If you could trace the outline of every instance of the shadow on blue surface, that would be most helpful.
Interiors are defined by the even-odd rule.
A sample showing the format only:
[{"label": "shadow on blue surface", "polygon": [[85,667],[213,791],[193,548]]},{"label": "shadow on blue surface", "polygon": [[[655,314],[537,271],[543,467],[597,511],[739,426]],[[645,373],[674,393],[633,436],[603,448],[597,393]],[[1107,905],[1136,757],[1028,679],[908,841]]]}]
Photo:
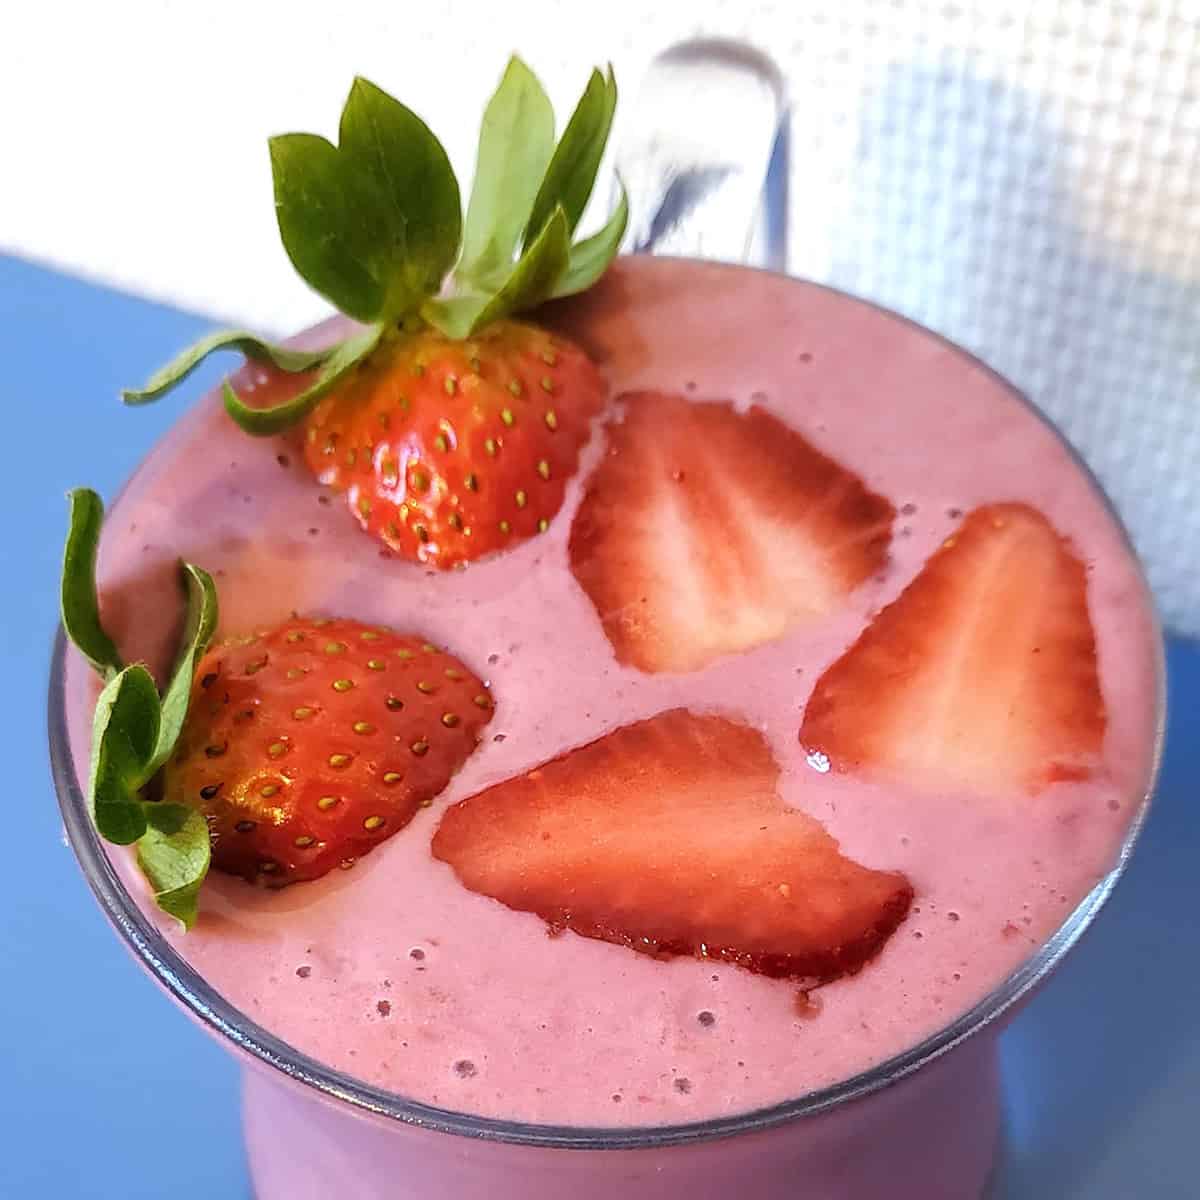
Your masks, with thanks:
[{"label": "shadow on blue surface", "polygon": [[[6,917],[0,928],[0,1196],[113,1200],[235,1200],[247,1196],[234,1064],[167,1002],[122,950],[93,903],[62,839],[45,760],[43,702],[67,487],[87,482],[109,497],[180,410],[178,402],[122,414],[115,398],[120,385],[135,382],[206,327],[199,319],[0,256],[0,355],[7,440],[23,452],[8,459],[4,476],[8,585],[0,592],[7,764],[8,853],[0,880]],[[1197,1195],[1191,1163],[1200,1099],[1200,972],[1195,917],[1200,908],[1200,825],[1192,792],[1200,771],[1200,648],[1175,641],[1169,654],[1172,706],[1168,754],[1158,800],[1127,876],[1090,934],[1005,1037],[1008,1138],[994,1200],[1183,1200]]]},{"label": "shadow on blue surface", "polygon": [[1200,647],[1172,639],[1168,660],[1170,714],[1166,757],[1158,795],[1131,864],[1105,911],[1073,955],[1006,1035],[1004,1053],[1008,1094],[1008,1142],[999,1196],[1007,1200],[1183,1200],[1200,1195],[1192,1156],[1200,1123],[1200,947],[1196,921],[1200,905],[1200,823],[1195,786],[1200,777]]}]

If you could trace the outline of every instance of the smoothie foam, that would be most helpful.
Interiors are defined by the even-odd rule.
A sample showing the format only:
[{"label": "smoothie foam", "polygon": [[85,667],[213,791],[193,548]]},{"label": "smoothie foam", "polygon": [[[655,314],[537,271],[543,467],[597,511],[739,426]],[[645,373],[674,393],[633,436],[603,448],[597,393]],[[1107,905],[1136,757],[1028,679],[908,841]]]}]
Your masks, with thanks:
[{"label": "smoothie foam", "polygon": [[[303,466],[295,438],[247,439],[209,396],[159,446],[111,510],[100,560],[104,620],[130,658],[169,661],[178,609],[175,563],[183,555],[217,575],[224,633],[246,632],[297,612],[348,616],[422,634],[450,649],[490,683],[498,705],[482,745],[434,806],[348,871],[272,893],[214,874],[205,886],[200,924],[185,937],[144,902],[182,954],[240,1010],[304,1052],[360,1079],[437,1106],[520,1121],[592,1126],[682,1123],[762,1108],[850,1076],[913,1045],[980,1000],[1038,948],[1112,864],[1152,772],[1158,680],[1154,620],[1137,565],[1101,496],[1061,442],[998,377],[935,337],[853,299],[780,277],[712,265],[642,259],[621,261],[590,295],[552,311],[547,322],[578,340],[604,368],[614,397],[641,388],[767,407],[898,508],[889,564],[839,611],[778,641],[687,675],[645,675],[617,664],[594,610],[567,567],[569,524],[603,440],[594,438],[560,515],[546,535],[461,572],[439,574],[383,557],[377,543],[355,530],[339,496],[324,497]],[[796,987],[716,962],[657,961],[571,934],[549,939],[542,921],[465,890],[429,846],[444,807],[623,725],[675,707],[725,714],[763,731],[781,768],[780,795],[821,821],[857,863],[906,873],[917,893],[912,913],[873,962],[798,1006]],[[1103,767],[1092,779],[1002,801],[873,784],[810,763],[797,736],[810,688],[881,606],[895,599],[966,511],[983,502],[1023,500],[1044,512],[1088,566],[1089,599],[1108,720]],[[73,654],[68,679],[73,754],[84,778],[94,684]],[[121,851],[113,852],[132,891],[145,897],[145,887]]]}]

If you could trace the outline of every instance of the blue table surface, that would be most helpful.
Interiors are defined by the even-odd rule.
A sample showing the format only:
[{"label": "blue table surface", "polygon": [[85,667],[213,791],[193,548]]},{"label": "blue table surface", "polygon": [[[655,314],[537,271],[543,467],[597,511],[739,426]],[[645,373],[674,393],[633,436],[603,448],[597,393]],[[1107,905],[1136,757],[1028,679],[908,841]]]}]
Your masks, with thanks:
[{"label": "blue table surface", "polygon": [[[0,695],[8,741],[8,848],[0,878],[0,1196],[140,1200],[223,1200],[250,1196],[240,1138],[236,1071],[224,1052],[168,1002],[123,950],[93,901],[64,842],[47,769],[43,702],[49,644],[55,623],[65,489],[84,482],[110,496],[180,409],[178,402],[121,413],[115,394],[207,328],[199,318],[0,256],[0,388],[5,416],[4,537],[10,584],[1,590],[3,659],[9,684]],[[1174,639],[1168,648],[1172,706],[1167,757],[1160,793],[1130,870],[1092,931],[1005,1037],[1006,1141],[995,1200],[1175,1200],[1200,1196],[1189,1155],[1200,1132],[1200,821],[1194,790],[1200,775],[1200,646]]]}]

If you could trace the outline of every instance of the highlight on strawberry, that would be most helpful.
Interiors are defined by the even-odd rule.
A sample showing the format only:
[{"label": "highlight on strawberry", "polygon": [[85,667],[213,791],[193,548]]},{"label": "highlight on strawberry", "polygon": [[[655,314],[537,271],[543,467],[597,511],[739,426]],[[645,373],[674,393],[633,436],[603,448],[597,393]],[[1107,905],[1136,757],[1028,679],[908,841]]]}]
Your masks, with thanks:
[{"label": "highlight on strawberry", "polygon": [[61,607],[64,632],[105,681],[95,711],[88,800],[97,830],[110,843],[136,846],[137,859],[159,906],[189,929],[195,922],[200,887],[210,866],[272,888],[320,877],[335,867],[345,867],[403,828],[440,793],[474,750],[494,708],[490,690],[465,664],[423,638],[352,620],[291,618],[269,630],[211,644],[219,616],[212,577],[192,563],[180,564],[189,608],[181,648],[167,688],[161,695],[145,664],[125,664],[101,622],[94,571],[104,507],[95,492],[81,488],[70,494],[71,512],[62,576]]},{"label": "highlight on strawberry", "polygon": [[360,326],[342,341],[313,352],[273,344],[245,331],[219,331],[187,350],[124,399],[131,405],[155,400],[176,386],[211,352],[233,349],[274,372],[303,376],[286,401],[252,408],[226,380],[222,391],[227,412],[248,434],[271,435],[303,422],[307,463],[322,483],[344,493],[355,519],[399,556],[441,569],[462,565],[545,531],[554,519],[606,390],[599,372],[580,347],[512,316],[591,287],[615,257],[629,216],[625,189],[603,227],[590,237],[575,239],[610,133],[617,95],[612,71],[595,71],[556,145],[552,104],[532,71],[514,56],[483,116],[471,199],[463,219],[458,184],[441,143],[414,113],[370,82],[356,78],[342,113],[337,146],[313,134],[285,134],[269,141],[277,217],[284,249],[303,280]]}]

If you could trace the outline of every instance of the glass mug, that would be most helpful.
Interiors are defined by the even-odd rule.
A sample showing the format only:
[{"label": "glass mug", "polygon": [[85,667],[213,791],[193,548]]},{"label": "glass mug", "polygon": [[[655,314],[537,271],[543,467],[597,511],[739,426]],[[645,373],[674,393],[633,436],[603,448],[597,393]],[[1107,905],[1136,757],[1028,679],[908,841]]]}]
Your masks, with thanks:
[{"label": "glass mug", "polygon": [[[757,1200],[965,1200],[982,1194],[999,1137],[998,1036],[1021,1003],[1051,973],[1096,916],[1123,870],[1144,819],[1152,788],[1139,801],[1116,864],[1041,947],[984,1000],[927,1039],[868,1071],[774,1107],[708,1121],[674,1126],[589,1128],[510,1123],[429,1106],[361,1082],[306,1056],[261,1027],[218,994],[161,935],[130,894],[93,827],[81,783],[87,768],[73,759],[68,726],[67,648],[60,632],[54,649],[49,698],[50,759],[68,839],[100,904],[128,947],[164,989],[244,1063],[244,1131],[258,1200],[418,1200],[593,1200],[622,1199]],[[659,102],[622,164],[636,201],[630,232],[638,250],[690,249],[695,256],[653,263],[667,285],[687,290],[699,272],[729,271],[729,294],[766,288],[809,289],[815,286],[744,266],[713,267],[700,261],[698,251],[726,258],[756,254],[770,264],[782,258],[781,193],[767,180],[765,213],[757,210],[773,145],[775,182],[786,169],[786,145],[779,137],[783,91],[770,63],[736,46],[705,42],[676,47],[654,65],[641,103]],[[671,103],[702,93],[736,107],[745,134],[737,160],[695,140],[693,119],[688,145],[670,136]],[[1160,745],[1164,705],[1160,657],[1157,734]],[[913,325],[909,336],[941,341]]]}]

